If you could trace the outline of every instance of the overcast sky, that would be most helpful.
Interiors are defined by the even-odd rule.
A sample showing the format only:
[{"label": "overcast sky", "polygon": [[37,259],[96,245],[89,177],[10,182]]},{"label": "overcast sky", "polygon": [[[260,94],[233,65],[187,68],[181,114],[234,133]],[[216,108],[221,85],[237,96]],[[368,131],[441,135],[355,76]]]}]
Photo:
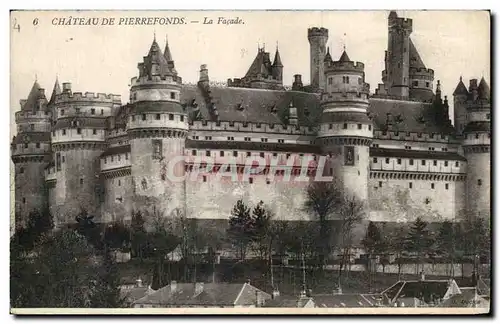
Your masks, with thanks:
[{"label": "overcast sky", "polygon": [[[366,79],[373,91],[381,81],[381,72],[384,68],[384,52],[387,47],[387,21],[388,11],[241,11],[237,12],[181,11],[160,12],[156,11],[129,12],[84,12],[15,12],[12,17],[21,28],[11,31],[11,123],[13,123],[13,113],[19,110],[19,100],[26,98],[36,76],[49,97],[57,74],[60,82],[72,82],[73,91],[103,92],[121,94],[123,103],[127,103],[129,79],[137,75],[137,64],[148,51],[155,33],[159,45],[163,50],[166,34],[177,70],[185,82],[197,82],[200,64],[208,64],[209,78],[214,81],[225,81],[229,78],[242,77],[256,55],[258,44],[264,44],[273,55],[278,41],[284,69],[284,85],[291,85],[294,74],[302,74],[304,84],[309,84],[309,44],[307,38],[307,28],[315,26],[329,28],[328,44],[334,61],[339,58],[344,44],[351,59],[365,63]],[[441,79],[443,93],[452,100],[452,93],[462,75],[467,86],[469,78],[484,76],[489,84],[490,76],[490,24],[488,11],[397,11],[399,16],[413,18],[413,32],[411,37],[427,67],[435,70],[435,79]],[[52,26],[52,19],[71,17],[115,17],[116,21],[124,17],[185,17],[188,22],[198,20],[198,24],[159,26]],[[205,16],[217,22],[218,17],[241,18],[245,24],[235,25],[202,25]]]}]

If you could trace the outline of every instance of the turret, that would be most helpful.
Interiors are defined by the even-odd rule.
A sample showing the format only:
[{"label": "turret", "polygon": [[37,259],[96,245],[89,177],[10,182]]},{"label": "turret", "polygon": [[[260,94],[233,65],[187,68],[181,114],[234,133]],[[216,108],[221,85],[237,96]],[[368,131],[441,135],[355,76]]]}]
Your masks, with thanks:
[{"label": "turret", "polygon": [[326,45],[328,38],[328,29],[324,28],[313,27],[308,29],[308,40],[310,44],[310,77],[311,87],[315,90],[319,90],[323,87],[325,78],[324,71],[324,60],[326,53]]},{"label": "turret", "polygon": [[463,131],[466,125],[467,103],[467,98],[469,97],[469,93],[465,85],[462,80],[461,76],[459,82],[453,94],[454,100],[453,102],[454,106],[454,124],[457,134],[462,134]]},{"label": "turret", "polygon": [[50,159],[50,131],[52,115],[49,109],[44,89],[35,81],[26,100],[20,100],[21,110],[15,113],[15,120],[17,127],[17,134],[13,139],[11,145],[11,157],[14,164],[15,200],[15,208],[16,226],[25,226],[29,213],[35,210],[41,213],[48,205],[48,198],[46,194],[46,189],[44,175],[44,170]]},{"label": "turret", "polygon": [[369,157],[369,149],[373,136],[372,121],[367,117],[368,99],[368,86],[365,82],[364,63],[351,61],[345,49],[338,61],[325,62],[325,90],[321,99],[321,104],[323,112],[318,138],[323,154],[329,156],[329,166],[338,185],[345,193],[356,196],[364,202],[368,197]]},{"label": "turret", "polygon": [[468,100],[466,101],[467,111],[467,124],[463,131],[463,140],[462,144],[467,163],[466,198],[466,209],[468,217],[478,217],[490,218],[490,212],[491,152],[491,113],[490,90],[488,85],[483,77],[478,86],[476,79],[471,79]]},{"label": "turret", "polygon": [[388,48],[385,57],[385,69],[382,74],[382,78],[389,95],[403,97],[409,97],[409,90],[410,74],[409,76],[410,60],[409,52],[410,44],[410,35],[412,31],[412,19],[399,18],[395,12],[391,11],[388,18],[388,29],[389,33],[388,38]]},{"label": "turret", "polygon": [[[171,51],[167,43],[164,54],[154,38],[148,53],[138,65],[139,71],[139,76],[132,79],[132,85],[130,91],[131,101],[127,127],[130,146],[131,164],[131,181],[136,199],[147,196],[156,201],[155,210],[167,216],[175,208],[183,208],[183,184],[178,178],[174,179],[174,175],[181,176],[184,171],[184,163],[183,158],[170,166],[169,162],[183,156],[188,125],[187,115],[180,102],[180,92],[182,84],[182,80],[174,69],[174,63]],[[208,84],[208,71],[205,66],[201,66],[200,82]],[[145,206],[138,203],[137,208]]]},{"label": "turret", "polygon": [[71,83],[65,82],[62,92],[54,97],[52,107],[55,113],[55,122],[52,128],[51,136],[52,150],[52,162],[45,172],[46,182],[49,188],[50,206],[56,226],[74,222],[76,217],[82,210],[95,217],[95,221],[101,221],[99,205],[102,200],[102,183],[100,177],[100,156],[106,149],[107,145],[106,140],[107,118],[114,115],[115,111],[121,104],[121,95],[87,92],[73,92]]},{"label": "turret", "polygon": [[273,64],[272,65],[272,73],[273,77],[277,80],[282,81],[283,73],[283,66],[279,52],[278,48],[277,46]]}]

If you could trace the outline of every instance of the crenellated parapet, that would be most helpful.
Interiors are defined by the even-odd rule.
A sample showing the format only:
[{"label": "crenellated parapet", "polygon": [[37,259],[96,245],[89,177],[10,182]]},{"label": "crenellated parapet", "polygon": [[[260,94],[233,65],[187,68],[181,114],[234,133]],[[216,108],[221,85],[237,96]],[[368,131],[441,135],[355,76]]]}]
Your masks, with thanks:
[{"label": "crenellated parapet", "polygon": [[[62,104],[73,103],[93,105],[103,106],[121,105],[121,95],[101,93],[87,92],[84,93],[80,92],[71,92],[71,88],[66,88],[61,94],[57,95],[55,99],[54,104],[58,105]],[[63,86],[68,84],[64,83]]]},{"label": "crenellated parapet", "polygon": [[413,23],[412,19],[408,18],[399,17],[395,16],[397,17],[389,17],[389,29],[398,29],[403,30],[409,33],[413,32],[412,31]]},{"label": "crenellated parapet", "polygon": [[257,133],[283,134],[292,135],[315,135],[316,131],[315,128],[308,126],[300,126],[280,124],[255,123],[249,122],[234,122],[222,121],[218,122],[206,121],[189,121],[189,127],[190,131],[221,131],[234,132]]},{"label": "crenellated parapet", "polygon": [[328,29],[321,27],[313,27],[308,29],[308,39],[315,37],[328,37]]},{"label": "crenellated parapet", "polygon": [[423,68],[415,68],[411,67],[409,71],[410,71],[410,78],[415,79],[432,80],[430,81],[434,80],[434,71],[433,69]]},{"label": "crenellated parapet", "polygon": [[351,72],[363,74],[364,72],[365,65],[361,62],[347,61],[331,61],[326,63],[325,70],[327,73],[330,72],[339,72],[337,73],[346,72]]}]

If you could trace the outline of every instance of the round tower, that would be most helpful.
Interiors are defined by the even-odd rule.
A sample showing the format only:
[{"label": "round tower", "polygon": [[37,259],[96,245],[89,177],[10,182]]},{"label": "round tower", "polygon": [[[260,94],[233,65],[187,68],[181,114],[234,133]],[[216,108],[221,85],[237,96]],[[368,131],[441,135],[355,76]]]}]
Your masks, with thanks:
[{"label": "round tower", "polygon": [[491,165],[490,143],[491,133],[491,120],[490,89],[483,77],[478,87],[476,78],[470,81],[469,97],[467,101],[467,119],[468,123],[463,132],[463,146],[464,154],[467,160],[466,201],[466,217],[490,217],[490,191],[491,175],[490,171]]},{"label": "round tower", "polygon": [[468,91],[462,80],[461,76],[459,82],[454,92],[453,91],[454,103],[453,107],[454,109],[454,126],[456,130],[457,134],[462,134],[463,131],[466,125],[467,108],[467,99],[469,95]]},{"label": "round tower", "polygon": [[402,97],[409,97],[409,82],[410,77],[409,73],[410,63],[410,58],[409,54],[410,48],[410,35],[412,31],[412,19],[399,18],[396,13],[392,10],[388,18],[388,29],[389,33],[388,38],[388,49],[386,55],[386,71],[383,72],[384,81],[387,85],[388,90],[390,95]]},{"label": "round tower", "polygon": [[186,137],[188,129],[188,121],[187,116],[180,102],[180,95],[182,80],[175,69],[168,44],[164,52],[169,56],[168,61],[155,40],[154,40],[147,56],[143,57],[143,62],[138,64],[139,76],[132,79],[130,93],[131,108],[128,123],[128,131],[131,153],[131,172],[135,195],[135,209],[153,209],[167,217],[173,209],[180,208],[184,210],[184,200],[185,183],[180,179],[184,174],[184,162],[183,157]]},{"label": "round tower", "polygon": [[89,215],[96,216],[96,221],[99,221],[99,209],[101,189],[100,170],[100,156],[105,150],[107,145],[105,141],[106,125],[106,118],[113,115],[115,109],[121,105],[121,99],[119,95],[86,92],[84,95],[80,92],[72,92],[71,83],[63,83],[62,93],[56,96],[53,104],[56,120],[51,132],[53,161],[47,173],[47,181],[52,183],[49,194],[51,198],[51,208],[56,224],[73,223],[75,218],[83,208]]},{"label": "round tower", "polygon": [[323,111],[318,138],[324,154],[330,157],[328,166],[337,185],[350,195],[355,194],[361,201],[366,201],[368,197],[369,157],[369,149],[373,136],[372,122],[367,115],[369,90],[364,78],[364,64],[360,62],[354,62],[350,60],[345,50],[338,61],[326,60],[325,65],[326,85],[321,100],[321,104]]},{"label": "round tower", "polygon": [[13,139],[11,145],[11,157],[14,164],[15,216],[16,226],[25,226],[29,213],[35,210],[42,212],[47,206],[47,193],[45,185],[44,170],[50,159],[50,133],[52,114],[49,109],[44,89],[35,81],[27,99],[20,101],[21,111],[16,112],[15,116],[15,120],[17,127],[17,134]]},{"label": "round tower", "polygon": [[308,40],[310,44],[310,84],[314,90],[319,90],[324,84],[325,71],[324,70],[324,64],[323,64],[326,53],[326,45],[328,38],[328,29],[324,28],[313,27],[308,29]]}]

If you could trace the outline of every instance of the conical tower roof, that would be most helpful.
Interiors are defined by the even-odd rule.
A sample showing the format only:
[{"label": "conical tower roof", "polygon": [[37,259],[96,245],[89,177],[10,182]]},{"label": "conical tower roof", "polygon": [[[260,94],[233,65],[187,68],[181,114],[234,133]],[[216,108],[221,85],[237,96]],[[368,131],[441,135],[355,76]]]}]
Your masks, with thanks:
[{"label": "conical tower roof", "polygon": [[325,62],[329,62],[332,61],[332,57],[331,56],[329,47],[327,47],[327,52],[324,59]]},{"label": "conical tower roof", "polygon": [[351,62],[351,61],[345,50],[344,50],[339,60],[339,62]]},{"label": "conical tower roof", "polygon": [[37,81],[35,81],[26,100],[23,104],[21,108],[21,110],[26,111],[36,111],[40,109],[39,104],[38,104],[40,99],[44,99],[46,104],[46,99],[45,94],[40,90],[44,90],[42,89]]},{"label": "conical tower roof", "polygon": [[490,89],[484,78],[485,77],[483,77],[480,82],[478,88],[478,98],[481,99],[486,100],[490,100]]},{"label": "conical tower roof", "polygon": [[164,56],[168,63],[168,61],[173,61],[172,56],[170,51],[168,42],[168,38],[166,38],[166,43],[164,52]]},{"label": "conical tower roof", "polygon": [[50,98],[49,105],[52,105],[55,101],[56,96],[60,94],[61,93],[61,89],[58,80],[57,76],[56,78],[52,93]]},{"label": "conical tower roof", "polygon": [[149,51],[147,56],[144,58],[143,69],[141,72],[141,76],[147,75],[152,76],[154,71],[153,70],[153,65],[158,65],[159,69],[157,74],[155,73],[157,75],[163,76],[172,74],[168,66],[168,63],[163,54],[155,38],[152,43]]},{"label": "conical tower roof", "polygon": [[462,77],[460,77],[460,80],[454,92],[453,93],[454,96],[463,95],[468,95],[468,91],[465,85],[462,80]]},{"label": "conical tower roof", "polygon": [[278,47],[277,46],[275,55],[274,59],[273,66],[277,66],[281,67],[283,66],[280,56]]}]

